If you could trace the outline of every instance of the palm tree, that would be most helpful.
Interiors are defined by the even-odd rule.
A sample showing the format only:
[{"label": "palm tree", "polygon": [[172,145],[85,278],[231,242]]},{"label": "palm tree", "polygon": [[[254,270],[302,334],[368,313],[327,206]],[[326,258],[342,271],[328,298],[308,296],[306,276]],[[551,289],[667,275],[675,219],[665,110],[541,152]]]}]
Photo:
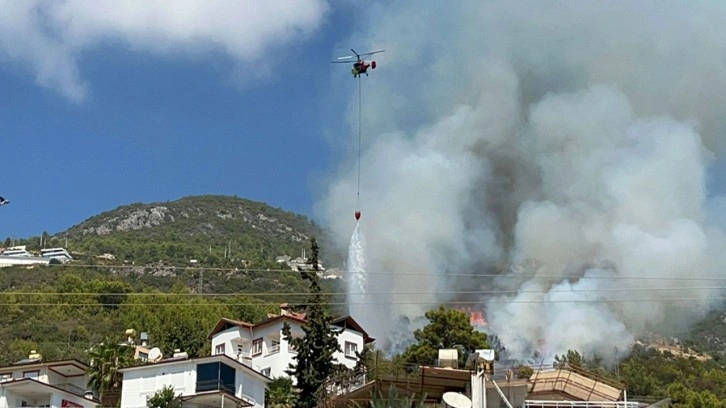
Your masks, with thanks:
[{"label": "palm tree", "polygon": [[[421,408],[425,407],[426,395],[424,392],[418,399],[414,393],[409,396],[399,395],[398,390],[394,385],[390,385],[387,395],[384,395],[382,391],[376,393],[372,392],[369,402],[369,408]],[[357,408],[364,408],[364,406],[355,401],[353,405]]]},{"label": "palm tree", "polygon": [[131,365],[133,361],[133,347],[113,341],[106,341],[94,347],[89,350],[90,367],[88,371],[89,375],[88,385],[92,390],[100,395],[102,406],[107,407],[112,407],[117,406],[120,401],[120,392],[122,380],[122,375],[118,370]]}]

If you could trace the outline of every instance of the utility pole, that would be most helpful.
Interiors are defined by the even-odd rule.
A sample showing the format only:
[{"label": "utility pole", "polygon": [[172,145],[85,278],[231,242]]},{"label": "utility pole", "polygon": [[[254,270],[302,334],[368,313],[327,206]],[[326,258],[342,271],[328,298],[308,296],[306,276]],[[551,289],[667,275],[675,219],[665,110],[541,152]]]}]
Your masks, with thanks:
[{"label": "utility pole", "polygon": [[198,292],[199,294],[203,293],[203,269],[200,269],[200,273],[199,284]]}]

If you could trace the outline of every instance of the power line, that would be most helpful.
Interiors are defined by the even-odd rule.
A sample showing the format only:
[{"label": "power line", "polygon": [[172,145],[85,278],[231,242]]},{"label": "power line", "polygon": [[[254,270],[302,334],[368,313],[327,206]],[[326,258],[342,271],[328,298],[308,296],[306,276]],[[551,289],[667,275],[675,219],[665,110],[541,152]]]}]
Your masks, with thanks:
[{"label": "power line", "polygon": [[[700,277],[696,276],[680,277],[656,276],[591,276],[569,275],[551,275],[504,273],[499,274],[485,273],[447,273],[425,272],[372,272],[365,271],[365,275],[406,276],[431,276],[444,278],[449,277],[473,277],[537,279],[558,280],[572,279],[577,280],[629,280],[690,281],[726,281],[726,277]],[[288,269],[256,268],[251,269],[210,267],[170,266],[163,269],[176,269],[184,271],[209,271],[251,273],[299,273],[299,271]],[[75,267],[82,268],[117,269],[158,269],[158,267],[150,266],[118,265],[99,265],[66,263],[66,264],[49,266],[55,268],[71,268]]]},{"label": "power line", "polygon": [[[540,304],[563,303],[606,303],[639,302],[656,302],[660,303],[671,302],[682,302],[726,300],[726,297],[691,297],[689,298],[642,298],[620,299],[586,299],[552,300],[539,299],[523,300],[490,300],[486,302],[478,301],[451,301],[447,302],[439,301],[385,301],[379,302],[375,301],[365,302],[300,302],[299,306],[318,305],[341,306],[352,304],[361,305],[438,305],[442,304],[453,305],[476,305],[497,303],[516,304]],[[273,305],[259,302],[220,302],[214,303],[210,302],[201,304],[197,303],[172,303],[168,302],[156,303],[62,303],[39,302],[35,303],[0,303],[0,306],[33,306],[37,307],[44,306],[74,306],[99,307],[108,306],[119,307],[142,306],[193,306],[197,307],[228,306],[256,306]]]},{"label": "power line", "polygon": [[[0,292],[0,296],[77,296],[148,296],[171,297],[209,297],[232,296],[307,296],[310,292],[231,292],[209,293],[196,292],[180,293],[148,292]],[[683,287],[631,288],[627,287],[573,290],[495,290],[469,291],[436,291],[436,294],[455,295],[494,295],[527,293],[534,294],[550,294],[563,293],[568,294],[614,292],[651,291],[674,291],[697,290],[726,290],[726,286],[716,287]],[[352,295],[356,296],[367,295],[427,295],[433,293],[429,291],[402,292],[398,291],[380,291],[378,292],[321,292],[322,295],[330,296],[341,295]]]}]

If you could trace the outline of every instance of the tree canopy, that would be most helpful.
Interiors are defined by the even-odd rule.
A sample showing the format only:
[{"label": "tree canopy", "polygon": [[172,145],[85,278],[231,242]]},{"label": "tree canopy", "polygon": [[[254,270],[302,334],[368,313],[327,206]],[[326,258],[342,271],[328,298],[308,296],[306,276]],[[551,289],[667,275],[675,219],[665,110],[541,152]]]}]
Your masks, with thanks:
[{"label": "tree canopy", "polygon": [[183,405],[182,396],[181,394],[176,395],[172,386],[164,386],[161,390],[157,391],[147,402],[147,408],[182,408]]},{"label": "tree canopy", "polygon": [[486,349],[490,347],[487,341],[487,335],[474,329],[470,322],[469,317],[464,312],[451,308],[447,308],[442,305],[437,309],[426,312],[425,317],[430,321],[424,328],[415,330],[414,337],[417,342],[406,349],[403,354],[404,359],[408,364],[433,365],[438,357],[438,350],[445,348],[454,348],[464,352],[459,355],[460,362],[465,361],[467,355],[477,349]]}]

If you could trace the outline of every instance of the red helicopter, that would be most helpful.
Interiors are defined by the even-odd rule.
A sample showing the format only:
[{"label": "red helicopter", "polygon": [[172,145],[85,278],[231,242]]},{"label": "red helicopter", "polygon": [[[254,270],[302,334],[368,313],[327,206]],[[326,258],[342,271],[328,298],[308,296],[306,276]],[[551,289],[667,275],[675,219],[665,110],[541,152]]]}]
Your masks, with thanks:
[{"label": "red helicopter", "polygon": [[375,69],[377,65],[376,66],[376,61],[371,61],[367,62],[361,58],[372,55],[378,53],[384,52],[386,50],[381,50],[362,54],[358,54],[355,50],[351,49],[354,55],[351,55],[337,58],[337,61],[331,61],[331,63],[349,63],[354,58],[357,60],[354,63],[351,71],[354,77],[355,78],[365,73],[368,77],[368,68]]}]

